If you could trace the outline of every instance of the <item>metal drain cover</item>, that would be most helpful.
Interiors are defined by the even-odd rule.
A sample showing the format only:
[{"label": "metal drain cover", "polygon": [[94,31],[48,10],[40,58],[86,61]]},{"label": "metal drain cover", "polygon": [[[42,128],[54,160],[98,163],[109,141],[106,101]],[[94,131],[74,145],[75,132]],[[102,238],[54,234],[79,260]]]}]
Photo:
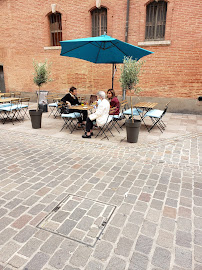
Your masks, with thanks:
[{"label": "metal drain cover", "polygon": [[114,211],[116,207],[112,205],[106,204],[101,202],[78,196],[70,194],[62,200],[37,226],[37,227],[42,229],[84,244],[89,246],[94,247],[102,232],[106,226]]}]

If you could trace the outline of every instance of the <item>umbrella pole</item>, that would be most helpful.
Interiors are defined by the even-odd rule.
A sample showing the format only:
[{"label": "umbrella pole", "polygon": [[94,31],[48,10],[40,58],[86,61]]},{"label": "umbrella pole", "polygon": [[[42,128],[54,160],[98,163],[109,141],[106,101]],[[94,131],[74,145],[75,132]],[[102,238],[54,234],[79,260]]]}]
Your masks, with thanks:
[{"label": "umbrella pole", "polygon": [[114,64],[113,62],[112,75],[112,88],[113,90],[113,86],[114,74]]}]

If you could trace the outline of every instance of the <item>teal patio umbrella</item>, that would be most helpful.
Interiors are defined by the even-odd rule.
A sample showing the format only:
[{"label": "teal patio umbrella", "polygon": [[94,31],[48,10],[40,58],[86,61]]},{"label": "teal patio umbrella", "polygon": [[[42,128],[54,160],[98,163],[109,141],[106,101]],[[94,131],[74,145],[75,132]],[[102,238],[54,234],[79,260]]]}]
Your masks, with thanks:
[{"label": "teal patio umbrella", "polygon": [[112,77],[112,89],[113,87],[114,71],[117,63],[123,63],[124,56],[132,57],[134,59],[138,60],[143,57],[152,53],[152,52],[119,40],[111,37],[107,35],[100,35],[102,36],[85,38],[71,40],[61,41],[60,43],[62,48],[60,56],[65,56],[77,58],[81,59],[98,64],[105,64],[109,63],[113,64]]}]

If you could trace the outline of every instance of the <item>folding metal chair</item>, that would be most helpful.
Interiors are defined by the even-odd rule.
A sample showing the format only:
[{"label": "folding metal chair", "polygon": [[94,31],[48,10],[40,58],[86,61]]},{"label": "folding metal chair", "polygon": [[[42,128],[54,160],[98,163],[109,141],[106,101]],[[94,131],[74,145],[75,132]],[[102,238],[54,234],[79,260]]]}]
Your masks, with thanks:
[{"label": "folding metal chair", "polygon": [[123,114],[121,106],[120,107],[120,113],[118,115],[112,114],[115,113],[116,109],[116,106],[115,108],[111,108],[110,111],[110,116],[111,116],[113,121],[112,123],[112,127],[113,127],[120,133],[119,129],[123,130],[121,124],[120,126],[119,121],[123,120],[125,117]]},{"label": "folding metal chair", "polygon": [[50,110],[50,113],[48,117],[50,117],[52,114],[54,118],[55,118],[60,115],[60,109],[59,107],[58,109],[58,104],[60,108],[60,106],[61,100],[62,99],[57,96],[51,96],[51,95],[47,97],[48,102],[48,106]]},{"label": "folding metal chair", "polygon": [[96,136],[95,137],[95,138],[99,136],[99,135],[102,136],[103,134],[106,136],[101,139],[107,138],[109,140],[108,136],[107,136],[106,132],[109,131],[114,138],[113,132],[112,134],[111,129],[113,127],[112,124],[111,126],[112,122],[113,119],[111,115],[108,115],[107,119],[104,125],[103,126],[99,126],[100,130]]},{"label": "folding metal chair", "polygon": [[[78,120],[81,116],[81,114],[77,112],[74,112],[66,114],[61,114],[62,119],[64,120],[64,124],[61,129],[60,131],[61,131],[65,128],[69,128],[71,134],[77,127],[78,121]],[[76,121],[76,123],[73,122]]]},{"label": "folding metal chair", "polygon": [[147,112],[144,116],[144,118],[146,117],[150,117],[150,120],[151,118],[153,125],[148,129],[149,133],[156,125],[159,128],[162,133],[163,133],[163,130],[164,132],[166,126],[162,119],[166,112],[168,108],[168,104],[170,103],[169,101],[166,105],[164,110],[162,110],[154,109]]},{"label": "folding metal chair", "polygon": [[6,120],[10,120],[14,125],[13,120],[16,120],[21,121],[18,118],[20,108],[19,107],[19,100],[14,99],[16,100],[11,100],[10,103],[0,107],[1,114],[3,118],[2,119],[2,123],[5,124]]},{"label": "folding metal chair", "polygon": [[29,118],[30,118],[27,112],[28,112],[29,102],[30,102],[30,98],[26,98],[26,97],[24,98],[20,98],[19,100],[19,104],[18,106],[19,110],[19,114],[22,118],[24,121],[25,114],[29,120]]}]

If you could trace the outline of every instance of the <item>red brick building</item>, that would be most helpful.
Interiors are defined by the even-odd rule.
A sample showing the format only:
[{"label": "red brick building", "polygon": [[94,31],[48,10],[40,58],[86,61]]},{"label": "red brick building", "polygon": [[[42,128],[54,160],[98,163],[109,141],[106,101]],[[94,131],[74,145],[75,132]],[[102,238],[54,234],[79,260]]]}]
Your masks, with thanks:
[{"label": "red brick building", "polygon": [[[111,81],[112,65],[94,64],[82,60],[60,56],[60,48],[57,43],[59,39],[66,40],[87,37],[102,34],[104,30],[109,35],[124,41],[127,36],[129,43],[152,51],[155,53],[145,57],[144,72],[141,76],[141,88],[145,90],[139,94],[145,99],[155,100],[161,102],[172,100],[170,107],[172,111],[193,112],[201,113],[202,106],[196,106],[196,99],[202,95],[202,17],[201,13],[202,3],[198,0],[176,0],[152,1],[144,0],[102,0],[70,1],[66,0],[26,1],[0,0],[0,8],[1,12],[0,21],[0,90],[4,91],[18,91],[34,93],[37,89],[33,82],[33,59],[43,63],[46,59],[52,63],[51,70],[53,81],[43,86],[43,90],[64,93],[73,85],[77,87],[80,93],[84,94],[95,93],[99,90],[106,90],[111,87]],[[114,88],[120,96],[122,92],[119,81],[120,71],[120,64],[115,77]],[[129,11],[128,28],[128,35],[126,26],[127,6]],[[100,23],[97,22],[100,17]]]}]

